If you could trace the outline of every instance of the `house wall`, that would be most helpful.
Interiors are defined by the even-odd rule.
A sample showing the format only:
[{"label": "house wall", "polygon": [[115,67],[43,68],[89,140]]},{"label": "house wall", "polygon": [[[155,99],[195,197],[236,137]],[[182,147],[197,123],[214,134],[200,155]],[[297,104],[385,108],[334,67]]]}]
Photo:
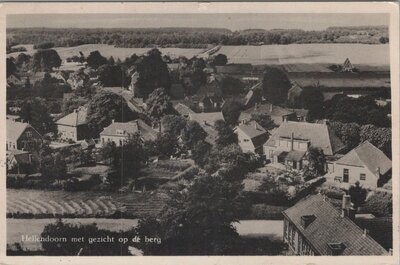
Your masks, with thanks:
[{"label": "house wall", "polygon": [[311,246],[303,236],[293,224],[292,222],[285,217],[284,218],[284,231],[283,236],[284,242],[288,244],[289,250],[293,255],[311,255],[309,256],[317,255]]},{"label": "house wall", "polygon": [[[329,174],[328,181],[339,181],[343,182],[343,169],[349,169],[349,184],[353,184],[358,181],[359,181],[362,186],[376,188],[378,183],[378,179],[368,168],[348,165],[338,164],[340,163],[334,163],[333,166],[333,174]],[[365,174],[365,180],[361,180],[360,178],[360,174]]]},{"label": "house wall", "polygon": [[61,139],[67,140],[70,139],[74,141],[77,141],[85,139],[87,137],[88,131],[87,125],[74,126],[60,125],[60,123],[57,127],[58,133],[61,134]]},{"label": "house wall", "polygon": [[239,129],[237,129],[236,132],[238,136],[238,143],[241,148],[243,152],[255,152],[255,147],[253,144],[253,143],[250,138]]},{"label": "house wall", "polygon": [[102,145],[104,145],[108,142],[114,142],[116,146],[120,146],[125,142],[128,140],[128,136],[124,135],[119,136],[117,135],[111,135],[113,136],[107,135],[100,135],[100,141]]},{"label": "house wall", "polygon": [[[17,149],[20,150],[24,149],[27,150],[26,145],[26,143],[31,141],[35,139],[39,140],[41,139],[41,135],[31,127],[29,127],[25,129],[25,130],[21,135],[17,141],[16,144]],[[14,143],[12,143],[12,147],[14,147]],[[16,148],[11,148],[14,149]],[[10,150],[12,149],[7,149]]]}]

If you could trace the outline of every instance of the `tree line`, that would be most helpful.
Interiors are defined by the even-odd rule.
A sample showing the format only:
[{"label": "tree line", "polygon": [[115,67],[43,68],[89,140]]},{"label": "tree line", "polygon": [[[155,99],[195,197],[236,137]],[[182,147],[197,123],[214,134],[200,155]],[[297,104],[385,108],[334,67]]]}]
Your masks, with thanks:
[{"label": "tree line", "polygon": [[219,45],[245,45],[307,43],[366,43],[371,44],[386,43],[389,41],[388,34],[388,28],[385,26],[377,27],[334,27],[319,31],[308,31],[297,29],[291,29],[267,30],[257,29],[233,31],[227,29],[209,28],[160,28],[138,29],[74,29],[68,28],[64,29],[42,28],[8,29],[7,45],[9,52],[12,46],[19,44],[33,44],[39,48],[42,46],[69,47],[87,44],[104,44],[113,45],[117,47],[128,47],[137,48],[157,46],[164,47],[195,48],[206,48],[208,44]]}]

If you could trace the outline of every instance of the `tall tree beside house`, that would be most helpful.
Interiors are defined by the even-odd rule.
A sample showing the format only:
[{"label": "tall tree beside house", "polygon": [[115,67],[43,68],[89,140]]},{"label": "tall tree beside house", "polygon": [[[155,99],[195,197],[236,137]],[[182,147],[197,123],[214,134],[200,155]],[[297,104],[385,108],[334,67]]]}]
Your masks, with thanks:
[{"label": "tall tree beside house", "polygon": [[284,72],[280,69],[271,67],[266,70],[263,77],[263,95],[267,101],[273,104],[279,104],[284,103],[287,99],[288,90],[290,89],[291,85],[290,81]]},{"label": "tall tree beside house", "polygon": [[91,137],[97,137],[102,130],[104,128],[111,124],[112,120],[119,122],[124,122],[132,120],[137,118],[137,113],[132,112],[128,106],[124,98],[111,92],[101,91],[94,96],[90,101],[88,105],[88,110],[87,119]]},{"label": "tall tree beside house", "polygon": [[207,134],[197,121],[188,121],[187,125],[185,127],[182,131],[181,137],[186,147],[190,150],[194,147],[196,143],[201,142],[205,140],[207,136]]},{"label": "tall tree beside house", "polygon": [[214,66],[222,66],[227,64],[228,60],[227,56],[224,54],[217,54],[212,60],[211,64]]},{"label": "tall tree beside house", "polygon": [[354,205],[355,209],[362,206],[364,204],[367,197],[367,190],[361,186],[359,181],[358,180],[355,184],[355,185],[350,186],[349,190],[348,192],[351,197],[351,201]]},{"label": "tall tree beside house", "polygon": [[196,143],[195,143],[192,149],[191,148],[192,154],[192,158],[198,166],[202,167],[203,168],[208,162],[209,156],[212,149],[212,145],[209,143],[205,141],[200,141]]},{"label": "tall tree beside house", "polygon": [[224,104],[222,109],[223,117],[224,115],[224,120],[230,125],[236,125],[237,123],[241,112],[244,108],[244,104],[236,100],[227,100]]},{"label": "tall tree beside house", "polygon": [[87,65],[95,69],[99,68],[99,67],[108,63],[108,62],[107,58],[103,57],[100,53],[100,52],[96,50],[97,51],[90,52],[90,53],[86,59]]},{"label": "tall tree beside house", "polygon": [[216,141],[217,147],[223,147],[228,145],[237,143],[238,140],[236,135],[231,127],[223,120],[216,120],[214,126],[218,134],[217,137]]},{"label": "tall tree beside house", "polygon": [[38,50],[33,56],[32,63],[32,67],[35,72],[51,72],[53,68],[57,68],[61,66],[62,61],[60,57],[56,51],[52,49],[48,49],[44,50]]},{"label": "tall tree beside house", "polygon": [[306,156],[308,163],[308,167],[307,165],[306,171],[309,171],[309,173],[313,173],[316,175],[323,175],[325,172],[326,159],[322,149],[320,148],[315,147],[311,146],[308,150]]},{"label": "tall tree beside house", "polygon": [[161,52],[157,49],[153,49],[148,52],[146,56],[143,56],[141,60],[137,65],[137,72],[139,73],[139,77],[136,84],[138,97],[141,97],[145,99],[157,88],[162,87],[166,90],[166,93],[168,93],[171,86],[171,82],[168,69],[166,63],[162,60]]},{"label": "tall tree beside house", "polygon": [[177,138],[181,133],[182,131],[185,127],[187,123],[187,122],[182,116],[174,115],[166,115],[162,117],[161,122],[161,123],[163,130],[164,133],[168,133],[176,136]]},{"label": "tall tree beside house", "polygon": [[127,76],[120,65],[110,64],[107,64],[99,66],[98,70],[99,76],[99,80],[104,87],[120,87],[127,86],[130,82],[130,77]]},{"label": "tall tree beside house", "polygon": [[67,85],[61,85],[58,79],[53,77],[48,73],[45,73],[43,79],[36,81],[33,86],[33,92],[36,96],[44,98],[62,98],[64,93],[64,92],[68,92],[71,88]]},{"label": "tall tree beside house", "polygon": [[360,142],[360,126],[356,123],[344,123],[336,121],[331,121],[330,123],[329,121],[329,126],[340,139],[346,146],[346,150],[350,151],[352,149],[356,147]]},{"label": "tall tree beside house", "polygon": [[319,119],[323,117],[324,99],[323,95],[320,89],[319,88],[315,88],[313,89],[303,89],[298,100],[299,102],[293,107],[301,108],[309,110],[309,113],[310,119]]},{"label": "tall tree beside house", "polygon": [[44,99],[36,98],[30,98],[32,99],[27,99],[22,102],[21,107],[20,116],[22,120],[31,124],[33,128],[35,128],[41,135],[51,132],[55,132],[56,128],[54,122],[49,113],[47,104]]},{"label": "tall tree beside house", "polygon": [[166,92],[167,91],[163,88],[157,88],[151,93],[149,95],[146,101],[146,113],[152,118],[158,121],[159,120],[165,115],[167,114],[171,114],[173,111],[172,102],[171,104],[170,98]]},{"label": "tall tree beside house", "polygon": [[365,125],[361,126],[360,131],[360,142],[363,142],[367,140],[375,146],[381,150],[390,158],[392,157],[392,130],[391,128],[383,127],[379,127],[372,125],[368,124],[370,125]]}]

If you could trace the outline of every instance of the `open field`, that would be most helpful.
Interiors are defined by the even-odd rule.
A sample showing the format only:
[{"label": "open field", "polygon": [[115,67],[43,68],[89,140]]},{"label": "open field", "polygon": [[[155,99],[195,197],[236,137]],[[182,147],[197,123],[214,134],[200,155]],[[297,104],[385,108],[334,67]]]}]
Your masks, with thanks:
[{"label": "open field", "polygon": [[[272,64],[298,64],[305,63],[309,64],[318,63],[343,63],[346,58],[349,58],[353,64],[382,65],[389,65],[389,44],[374,45],[364,44],[290,44],[288,45],[273,45],[251,46],[222,46],[218,53],[226,54],[230,63]],[[55,48],[63,60],[74,55],[78,55],[81,50],[86,57],[92,51],[97,50],[105,57],[113,56],[115,59],[119,58],[122,60],[135,53],[139,55],[146,52],[151,48],[117,48],[109,45],[101,44],[90,44],[74,47],[59,47]],[[202,49],[164,48],[160,48],[161,52],[172,57],[184,56],[189,58],[200,53],[204,50]],[[28,49],[26,53],[33,54],[33,45],[22,45]],[[19,53],[17,52],[6,55],[16,57]]]},{"label": "open field", "polygon": [[84,218],[97,217],[111,217],[116,213],[121,212],[126,216],[134,218],[148,217],[157,214],[163,207],[166,195],[158,193],[152,193],[114,192],[89,191],[79,192],[55,191],[46,191],[22,189],[7,189],[7,214],[16,216],[21,215],[31,216],[42,218],[67,216],[70,217],[80,217]]}]

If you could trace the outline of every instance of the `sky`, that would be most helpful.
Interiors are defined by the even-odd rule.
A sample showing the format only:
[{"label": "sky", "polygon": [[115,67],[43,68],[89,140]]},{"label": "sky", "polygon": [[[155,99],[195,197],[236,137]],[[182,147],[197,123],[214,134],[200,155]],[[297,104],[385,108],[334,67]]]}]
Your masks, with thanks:
[{"label": "sky", "polygon": [[253,29],[292,29],[315,30],[322,30],[332,26],[342,26],[389,25],[389,14],[318,14],[23,14],[7,15],[7,28],[14,28],[39,27],[64,28],[149,28],[172,27],[200,27],[223,28],[232,30]]}]

